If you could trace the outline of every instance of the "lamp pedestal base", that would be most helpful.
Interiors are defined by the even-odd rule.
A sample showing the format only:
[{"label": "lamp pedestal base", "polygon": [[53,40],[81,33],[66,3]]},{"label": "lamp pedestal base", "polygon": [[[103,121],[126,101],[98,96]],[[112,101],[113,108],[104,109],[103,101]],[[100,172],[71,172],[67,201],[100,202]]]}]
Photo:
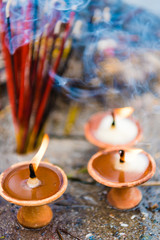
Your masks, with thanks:
[{"label": "lamp pedestal base", "polygon": [[52,219],[53,215],[53,213],[51,209],[48,205],[45,205],[41,206],[24,206],[19,209],[17,216],[18,222],[23,226],[27,228],[39,228],[48,225]]},{"label": "lamp pedestal base", "polygon": [[142,195],[140,190],[139,189],[135,187],[130,187],[132,188],[112,188],[109,192],[107,196],[107,199],[110,205],[118,209],[129,209],[133,208],[139,204],[142,199]]}]

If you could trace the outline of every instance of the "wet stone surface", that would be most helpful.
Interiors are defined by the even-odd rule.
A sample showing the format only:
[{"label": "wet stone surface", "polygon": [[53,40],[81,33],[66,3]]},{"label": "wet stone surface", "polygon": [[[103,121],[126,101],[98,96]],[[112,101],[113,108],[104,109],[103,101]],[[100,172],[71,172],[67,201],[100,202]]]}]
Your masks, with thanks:
[{"label": "wet stone surface", "polygon": [[[107,239],[111,240],[124,239],[156,240],[160,239],[160,190],[159,186],[152,186],[148,187],[144,186],[139,187],[143,195],[143,200],[135,209],[124,211],[117,210],[108,205],[106,198],[109,188],[97,183],[90,177],[85,169],[90,158],[98,149],[85,140],[83,130],[84,124],[93,112],[103,110],[113,106],[113,101],[108,101],[107,107],[105,107],[93,100],[82,107],[78,118],[72,130],[71,135],[67,137],[63,135],[65,125],[65,121],[69,108],[62,103],[60,103],[52,114],[48,123],[47,131],[50,136],[50,142],[45,157],[50,162],[58,165],[64,169],[69,178],[69,184],[67,190],[63,196],[55,202],[50,204],[54,214],[53,219],[49,225],[41,229],[34,230],[26,229],[19,225],[16,218],[16,214],[19,208],[18,206],[11,204],[0,198],[0,239],[19,240],[32,240],[43,239],[48,240],[53,239],[57,240],[61,238],[57,235],[57,229],[65,240],[71,239],[92,240],[103,240]],[[130,105],[136,108],[134,115],[141,123],[144,132],[143,138],[137,147],[142,148],[151,154],[155,159],[157,166],[156,174],[151,181],[160,181],[160,126],[159,122],[160,114],[160,101],[150,94],[144,94],[131,100],[115,102],[116,107]],[[15,151],[14,128],[13,130],[12,121],[9,108],[0,115],[0,171],[2,172],[12,164],[21,161],[30,160],[34,154],[21,155],[17,155]]]}]

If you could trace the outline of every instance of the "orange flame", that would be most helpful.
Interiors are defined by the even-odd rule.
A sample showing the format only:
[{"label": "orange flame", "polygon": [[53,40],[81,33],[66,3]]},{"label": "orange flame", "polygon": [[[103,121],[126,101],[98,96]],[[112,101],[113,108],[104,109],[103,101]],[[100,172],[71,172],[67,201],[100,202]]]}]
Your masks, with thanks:
[{"label": "orange flame", "polygon": [[40,162],[42,158],[45,153],[48,146],[49,140],[49,136],[46,134],[45,134],[42,140],[41,146],[40,147],[36,155],[32,158],[31,162],[33,165],[34,171],[36,172]]},{"label": "orange flame", "polygon": [[117,108],[113,110],[114,113],[118,115],[119,115],[124,118],[127,117],[128,117],[133,113],[134,109],[135,108],[129,107],[125,107],[123,108]]},{"label": "orange flame", "polygon": [[132,149],[130,149],[127,151],[136,155],[142,152],[144,150],[141,149],[136,148]]}]

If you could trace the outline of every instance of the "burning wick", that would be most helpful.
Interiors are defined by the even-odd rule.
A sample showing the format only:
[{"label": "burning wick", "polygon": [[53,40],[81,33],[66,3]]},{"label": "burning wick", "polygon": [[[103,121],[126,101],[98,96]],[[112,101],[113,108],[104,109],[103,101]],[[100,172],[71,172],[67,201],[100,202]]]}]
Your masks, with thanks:
[{"label": "burning wick", "polygon": [[113,119],[112,122],[111,127],[115,127],[115,114],[113,110],[111,114]]},{"label": "burning wick", "polygon": [[39,150],[36,155],[35,155],[31,161],[30,165],[29,163],[30,176],[27,182],[27,184],[30,188],[34,188],[40,185],[41,183],[41,182],[36,176],[36,174],[35,174],[38,168],[40,162],[48,146],[49,140],[49,138],[47,134],[45,134],[43,138],[42,143]]},{"label": "burning wick", "polygon": [[41,181],[36,177],[35,173],[32,162],[30,165],[29,163],[30,176],[27,182],[27,184],[30,188],[34,188],[39,186],[41,183]]},{"label": "burning wick", "polygon": [[132,107],[126,107],[122,108],[117,108],[113,110],[112,111],[111,113],[113,121],[112,119],[112,122],[111,127],[115,127],[116,124],[115,119],[116,114],[124,118],[126,118],[132,114],[134,110]]},{"label": "burning wick", "polygon": [[120,156],[120,163],[124,163],[125,161],[125,151],[124,150],[120,150],[119,152]]},{"label": "burning wick", "polygon": [[29,164],[30,176],[30,178],[33,178],[31,179],[36,178],[35,172],[34,171],[33,164]]}]

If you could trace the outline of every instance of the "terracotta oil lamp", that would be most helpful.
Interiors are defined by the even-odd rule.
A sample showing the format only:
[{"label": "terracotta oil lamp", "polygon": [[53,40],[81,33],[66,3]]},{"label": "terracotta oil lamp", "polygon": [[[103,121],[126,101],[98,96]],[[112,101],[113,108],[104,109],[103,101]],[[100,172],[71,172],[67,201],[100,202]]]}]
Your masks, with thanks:
[{"label": "terracotta oil lamp", "polygon": [[86,124],[85,127],[85,135],[88,141],[102,149],[106,148],[117,147],[122,148],[125,146],[131,146],[137,143],[141,137],[142,135],[142,131],[140,126],[138,122],[130,116],[134,110],[132,107],[124,107],[126,108],[121,108],[113,109],[112,111],[104,112],[100,112],[92,116]]},{"label": "terracotta oil lamp", "polygon": [[18,211],[17,218],[20,224],[25,227],[30,228],[39,228],[49,224],[52,219],[53,215],[51,208],[47,204],[59,198],[65,191],[67,187],[67,178],[63,170],[56,166],[50,163],[44,162],[39,163],[46,149],[48,144],[48,140],[46,136],[43,140],[42,144],[38,152],[32,160],[31,162],[23,162],[13,165],[2,173],[0,176],[0,194],[3,198],[12,203],[22,206]]},{"label": "terracotta oil lamp", "polygon": [[134,186],[142,184],[148,180],[154,175],[156,167],[155,161],[153,159],[149,154],[140,149],[123,148],[123,150],[119,150],[118,148],[113,148],[108,150],[107,149],[99,152],[92,156],[88,164],[88,171],[91,176],[98,182],[102,184],[112,188],[109,192],[107,196],[107,201],[108,199],[109,204],[116,208],[121,209],[129,209],[134,207],[138,205],[142,199],[142,195],[139,189]]}]

